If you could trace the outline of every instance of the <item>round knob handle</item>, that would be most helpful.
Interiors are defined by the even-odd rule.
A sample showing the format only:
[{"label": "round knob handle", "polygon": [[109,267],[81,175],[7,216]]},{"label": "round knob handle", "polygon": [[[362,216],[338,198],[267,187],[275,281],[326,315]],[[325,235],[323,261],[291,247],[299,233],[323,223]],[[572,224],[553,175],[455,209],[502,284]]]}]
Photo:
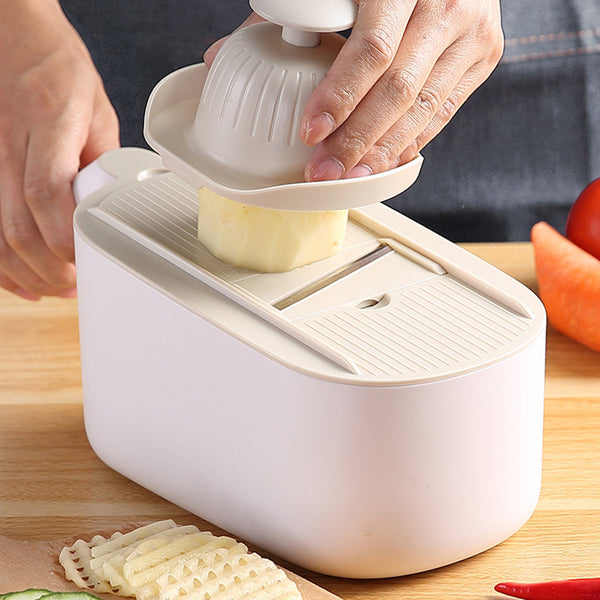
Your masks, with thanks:
[{"label": "round knob handle", "polygon": [[353,0],[250,0],[250,6],[256,13],[269,21],[287,28],[308,32],[316,32],[320,33],[342,31],[352,27],[357,16],[357,3]]}]

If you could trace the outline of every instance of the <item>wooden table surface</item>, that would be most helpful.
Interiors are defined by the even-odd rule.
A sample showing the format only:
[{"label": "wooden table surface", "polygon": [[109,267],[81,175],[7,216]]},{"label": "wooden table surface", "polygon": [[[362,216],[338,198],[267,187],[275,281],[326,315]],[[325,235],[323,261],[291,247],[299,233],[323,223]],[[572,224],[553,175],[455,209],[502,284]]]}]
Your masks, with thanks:
[{"label": "wooden table surface", "polygon": [[[104,465],[91,450],[84,434],[76,300],[47,298],[34,304],[0,291],[0,534],[18,539],[43,540],[66,537],[142,519],[170,518],[218,530],[131,482]],[[509,540],[476,557],[424,574],[381,580],[355,580],[332,578],[297,569],[293,570],[344,599],[490,599],[502,597],[493,591],[493,584],[503,580],[542,580],[600,576],[600,356],[549,328],[548,332],[543,480],[541,496],[536,510],[529,522]],[[528,243],[469,244],[465,247],[535,289],[532,248]]]}]

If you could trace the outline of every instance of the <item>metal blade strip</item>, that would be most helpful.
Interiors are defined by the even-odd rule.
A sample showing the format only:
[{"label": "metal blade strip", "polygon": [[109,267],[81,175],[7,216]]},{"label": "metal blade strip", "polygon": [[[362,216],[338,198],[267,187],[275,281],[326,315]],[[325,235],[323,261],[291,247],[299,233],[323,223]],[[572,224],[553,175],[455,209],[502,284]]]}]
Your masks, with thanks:
[{"label": "metal blade strip", "polygon": [[310,296],[324,288],[358,270],[393,251],[390,246],[382,244],[373,250],[364,255],[326,275],[273,304],[276,309],[283,310],[304,299]]}]

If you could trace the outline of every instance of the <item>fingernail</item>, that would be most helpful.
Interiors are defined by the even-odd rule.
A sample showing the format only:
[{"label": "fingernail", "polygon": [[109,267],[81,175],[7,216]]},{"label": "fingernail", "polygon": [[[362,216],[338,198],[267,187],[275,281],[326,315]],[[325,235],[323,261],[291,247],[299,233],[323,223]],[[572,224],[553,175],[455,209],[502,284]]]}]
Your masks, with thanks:
[{"label": "fingernail", "polygon": [[334,131],[335,127],[335,122],[332,116],[327,113],[319,113],[303,124],[301,132],[301,137],[305,145],[309,146],[313,146],[319,143]]},{"label": "fingernail", "polygon": [[75,287],[63,291],[58,294],[59,297],[64,298],[76,298],[77,296],[77,288]]},{"label": "fingernail", "polygon": [[307,179],[309,181],[313,181],[336,180],[341,178],[344,173],[344,168],[341,162],[334,158],[327,158],[318,163],[309,171]]},{"label": "fingernail", "polygon": [[17,288],[13,290],[15,294],[27,300],[35,301],[39,301],[42,297],[38,294],[35,294],[21,288]]},{"label": "fingernail", "polygon": [[344,178],[346,179],[363,177],[368,176],[373,174],[372,169],[368,165],[360,164],[351,169],[345,174]]}]

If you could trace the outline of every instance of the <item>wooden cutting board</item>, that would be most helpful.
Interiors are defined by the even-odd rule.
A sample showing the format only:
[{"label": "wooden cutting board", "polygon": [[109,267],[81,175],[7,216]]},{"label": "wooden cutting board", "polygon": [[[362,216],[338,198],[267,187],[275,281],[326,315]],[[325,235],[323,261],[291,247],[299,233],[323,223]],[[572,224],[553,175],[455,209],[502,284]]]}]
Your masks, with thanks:
[{"label": "wooden cutting board", "polygon": [[[0,536],[0,594],[31,588],[43,588],[55,591],[76,591],[80,589],[74,583],[67,581],[64,577],[64,572],[58,560],[59,553],[63,547],[72,545],[78,537],[89,541],[97,532],[108,537],[112,532],[100,531],[71,538],[59,540],[38,542],[17,540]],[[289,571],[284,569],[289,577],[295,582],[304,600],[340,600],[339,597]],[[118,600],[119,596],[93,593],[97,596],[106,600]]]}]

